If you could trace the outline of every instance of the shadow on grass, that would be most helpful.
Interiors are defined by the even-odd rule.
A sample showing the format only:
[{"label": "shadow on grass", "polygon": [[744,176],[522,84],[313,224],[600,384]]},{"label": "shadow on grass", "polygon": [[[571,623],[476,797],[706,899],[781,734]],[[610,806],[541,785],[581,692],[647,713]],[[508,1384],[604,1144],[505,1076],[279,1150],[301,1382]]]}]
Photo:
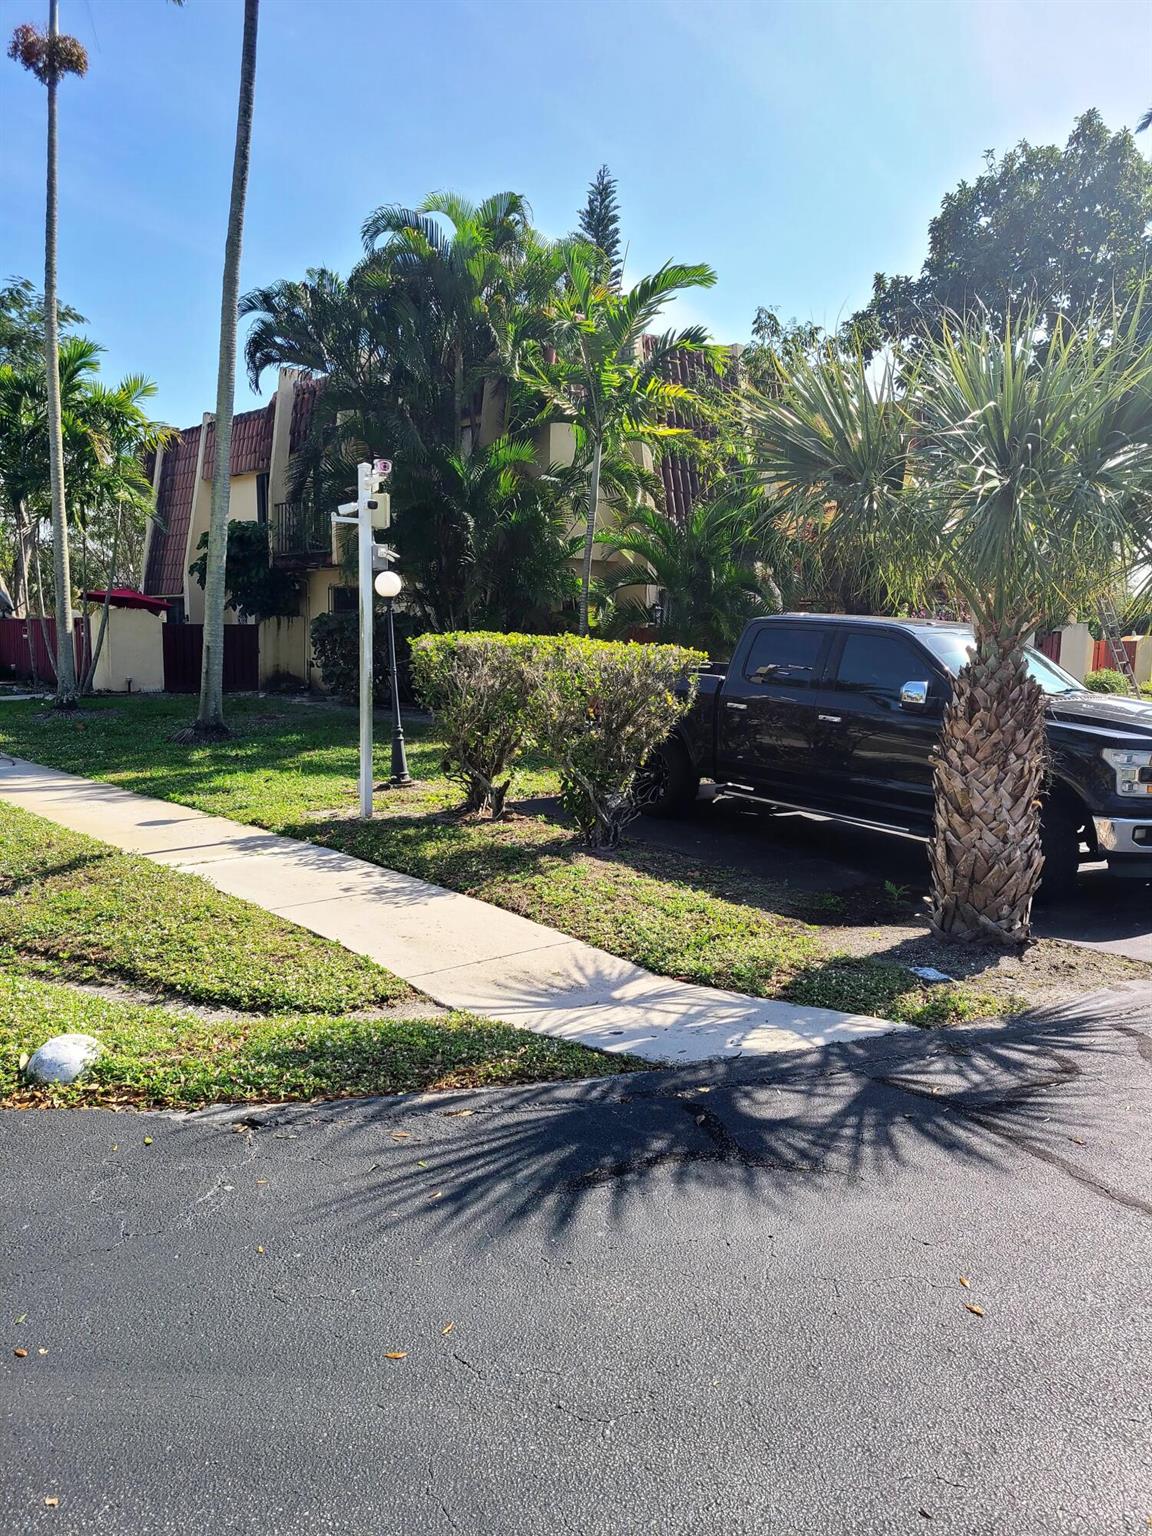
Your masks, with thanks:
[{"label": "shadow on grass", "polygon": [[[1106,1007],[1054,1010],[1007,1029],[903,1034],[864,1044],[837,1045],[770,1063],[729,1062],[683,1071],[458,1099],[449,1107],[426,1100],[390,1106],[334,1106],[326,1130],[336,1143],[357,1143],[378,1159],[366,1176],[326,1200],[318,1213],[350,1228],[382,1230],[416,1218],[447,1237],[473,1227],[494,1242],[541,1221],[555,1238],[568,1232],[585,1211],[611,1228],[639,1216],[657,1219],[663,1202],[685,1190],[701,1190],[717,1200],[736,1200],[758,1222],[814,1194],[842,1200],[860,1180],[894,1181],[905,1167],[933,1163],[946,1178],[950,1165],[1001,1169],[1025,1158],[1039,1161],[1076,1187],[1079,1198],[1106,1198],[1152,1220],[1148,1193],[1115,1185],[1078,1149],[1108,1136],[1110,1116],[1105,1079],[1110,1062],[1140,1073],[1152,1070],[1148,1012],[1112,999]],[[273,1124],[292,1125],[291,1110]]]}]

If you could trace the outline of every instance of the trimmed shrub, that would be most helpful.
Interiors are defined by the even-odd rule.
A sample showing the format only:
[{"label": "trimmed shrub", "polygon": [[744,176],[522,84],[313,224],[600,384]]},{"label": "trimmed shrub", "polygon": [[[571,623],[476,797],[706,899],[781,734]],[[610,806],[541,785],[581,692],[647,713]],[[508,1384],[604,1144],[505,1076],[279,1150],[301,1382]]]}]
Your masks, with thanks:
[{"label": "trimmed shrub", "polygon": [[1101,693],[1112,694],[1123,694],[1128,692],[1128,686],[1125,677],[1119,671],[1111,669],[1100,669],[1090,672],[1085,676],[1084,685],[1089,690]]},{"label": "trimmed shrub", "polygon": [[[606,642],[564,635],[538,642],[536,673],[530,699],[531,734],[560,771],[563,803],[591,847],[614,847],[625,824],[636,814],[635,781],[641,767],[687,709],[695,692],[695,672],[708,663],[704,653],[677,646]],[[687,677],[688,685],[679,694],[675,690]]]},{"label": "trimmed shrub", "polygon": [[534,636],[460,632],[422,635],[411,644],[412,675],[418,695],[435,714],[447,740],[443,771],[465,788],[465,809],[501,816],[516,762],[529,738],[529,700],[538,675],[540,646],[549,643]]}]

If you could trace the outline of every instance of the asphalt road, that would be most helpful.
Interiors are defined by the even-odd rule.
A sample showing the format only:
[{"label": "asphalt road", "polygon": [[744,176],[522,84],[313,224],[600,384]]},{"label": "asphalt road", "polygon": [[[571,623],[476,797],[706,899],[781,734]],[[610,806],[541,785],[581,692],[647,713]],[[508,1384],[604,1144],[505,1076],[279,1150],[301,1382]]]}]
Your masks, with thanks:
[{"label": "asphalt road", "polygon": [[[927,891],[928,877],[924,845],[917,840],[843,824],[800,813],[780,814],[731,798],[712,801],[705,795],[689,815],[675,820],[639,819],[630,826],[628,836],[644,842],[676,848],[702,860],[787,881],[804,891],[845,891],[863,884],[879,885],[888,879],[916,896]],[[1076,897],[1036,909],[1033,928],[1038,937],[1064,938],[1152,963],[1152,883],[1109,878],[1104,864],[1082,865]]]},{"label": "asphalt road", "polygon": [[1117,993],[1078,1014],[1063,1012],[1014,1030],[911,1034],[803,1055],[770,1069],[730,1065],[590,1084],[187,1118],[97,1112],[0,1114],[5,1342],[0,1364],[7,1447],[0,1461],[0,1532],[95,1536],[357,1533],[361,1536],[605,1536],[628,1533],[812,1536],[936,1532],[967,1536],[1145,1533],[1152,1508],[1152,1157],[1152,1009]]}]

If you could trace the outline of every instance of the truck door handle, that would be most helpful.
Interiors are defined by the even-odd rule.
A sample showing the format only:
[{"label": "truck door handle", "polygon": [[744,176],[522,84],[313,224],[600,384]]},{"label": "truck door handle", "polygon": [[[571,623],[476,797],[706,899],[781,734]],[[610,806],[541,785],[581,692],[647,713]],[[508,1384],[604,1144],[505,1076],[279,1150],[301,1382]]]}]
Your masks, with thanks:
[{"label": "truck door handle", "polygon": [[744,703],[733,701],[726,701],[726,708],[732,710],[747,711],[748,705]]},{"label": "truck door handle", "polygon": [[823,714],[818,714],[817,718],[820,721],[830,723],[841,723],[842,717],[837,715]]}]

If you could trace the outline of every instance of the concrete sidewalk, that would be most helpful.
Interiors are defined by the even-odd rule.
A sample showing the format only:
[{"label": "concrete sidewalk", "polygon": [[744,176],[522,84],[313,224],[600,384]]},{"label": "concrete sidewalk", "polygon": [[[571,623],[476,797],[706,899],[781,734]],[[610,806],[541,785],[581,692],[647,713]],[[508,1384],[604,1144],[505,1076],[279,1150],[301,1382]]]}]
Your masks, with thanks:
[{"label": "concrete sidewalk", "polygon": [[370,957],[447,1007],[473,1011],[523,1028],[661,1062],[677,1063],[794,1050],[880,1034],[904,1027],[875,1018],[774,1002],[669,980],[565,935],[488,904],[334,851],[9,757],[0,757],[0,798],[28,812],[208,880],[212,885]]}]

